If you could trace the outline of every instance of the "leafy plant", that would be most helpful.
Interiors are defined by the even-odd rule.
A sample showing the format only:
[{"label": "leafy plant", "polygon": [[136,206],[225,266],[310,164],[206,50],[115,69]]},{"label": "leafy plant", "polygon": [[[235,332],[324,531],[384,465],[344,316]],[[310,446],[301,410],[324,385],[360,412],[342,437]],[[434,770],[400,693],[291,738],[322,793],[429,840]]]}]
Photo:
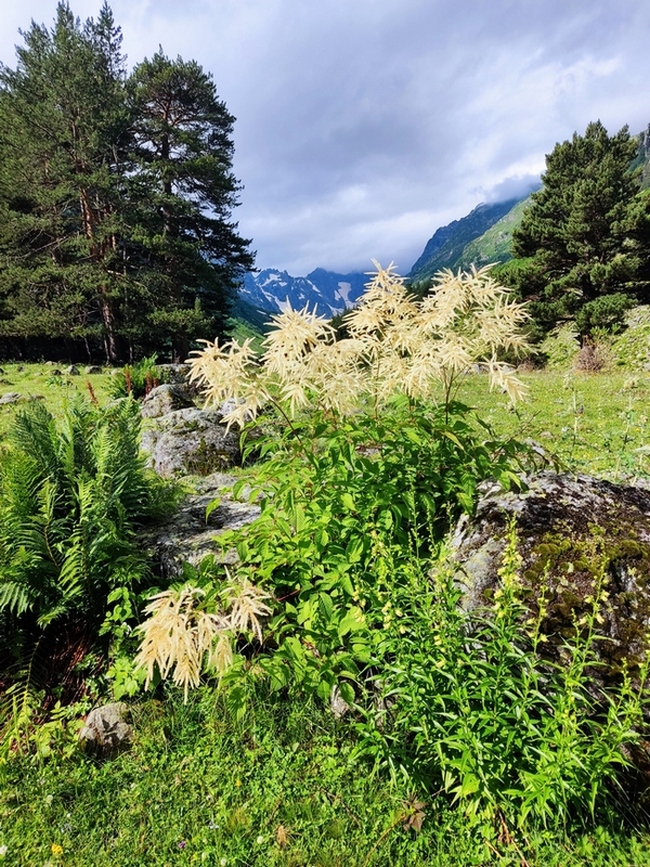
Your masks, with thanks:
[{"label": "leafy plant", "polygon": [[136,586],[148,576],[145,560],[135,544],[135,525],[171,505],[169,489],[145,468],[139,453],[139,412],[134,400],[122,400],[102,411],[79,398],[70,405],[59,426],[49,412],[37,402],[18,414],[9,438],[10,444],[0,461],[0,615],[7,622],[28,620],[41,628],[79,612],[90,623],[100,624],[106,612],[108,594],[116,588]]},{"label": "leafy plant", "polygon": [[126,397],[141,398],[147,395],[151,390],[162,382],[162,374],[156,366],[157,355],[152,355],[130,365],[126,365],[114,374],[109,385],[109,395],[115,399]]},{"label": "leafy plant", "polygon": [[[488,428],[472,417],[470,410],[452,399],[462,373],[478,358],[485,358],[492,385],[501,385],[515,400],[521,393],[520,381],[496,358],[500,348],[524,345],[517,328],[526,316],[490,278],[486,269],[463,275],[441,274],[434,294],[419,302],[409,297],[399,276],[379,268],[358,308],[348,314],[348,338],[335,341],[329,325],[307,311],[289,311],[276,318],[277,328],[268,335],[261,366],[255,362],[248,344],[210,345],[193,361],[193,378],[205,385],[209,401],[233,400],[233,410],[225,417],[229,424],[242,423],[270,402],[284,420],[283,433],[253,443],[267,460],[254,476],[235,485],[235,497],[248,485],[261,504],[262,516],[248,529],[220,537],[221,548],[236,547],[240,560],[237,573],[244,582],[267,589],[274,601],[264,643],[255,653],[254,670],[265,673],[277,689],[292,684],[326,699],[337,685],[346,700],[354,701],[354,684],[368,664],[373,631],[381,627],[392,578],[381,570],[381,546],[396,547],[408,558],[414,543],[423,557],[430,553],[430,539],[439,539],[461,511],[472,511],[479,482],[491,475],[507,487],[519,484],[517,460],[525,450],[516,441],[493,441]],[[442,384],[443,400],[440,406],[426,405],[425,400]]]},{"label": "leafy plant", "polygon": [[513,528],[504,557],[501,578],[491,609],[482,615],[466,613],[460,604],[461,591],[456,587],[453,564],[442,558],[428,575],[414,559],[399,571],[409,578],[395,583],[394,603],[400,612],[380,635],[376,658],[381,667],[382,714],[371,711],[359,728],[368,754],[427,788],[446,792],[461,808],[469,821],[482,827],[488,838],[500,826],[516,831],[538,826],[566,827],[602,816],[617,791],[617,772],[628,764],[627,748],[639,739],[638,726],[642,726],[647,662],[636,689],[626,678],[618,689],[604,694],[590,676],[596,664],[594,627],[606,594],[602,581],[589,610],[564,648],[560,662],[550,661],[544,653],[545,636],[539,631],[544,615],[543,593],[538,614],[532,617],[524,604],[517,571],[519,562]]}]

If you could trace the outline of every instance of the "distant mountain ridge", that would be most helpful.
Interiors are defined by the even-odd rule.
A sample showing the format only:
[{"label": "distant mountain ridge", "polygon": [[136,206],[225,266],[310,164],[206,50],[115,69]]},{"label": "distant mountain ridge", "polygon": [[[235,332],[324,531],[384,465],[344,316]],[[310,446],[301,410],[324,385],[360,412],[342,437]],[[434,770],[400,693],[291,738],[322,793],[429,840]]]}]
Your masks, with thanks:
[{"label": "distant mountain ridge", "polygon": [[[438,229],[427,243],[423,252],[413,266],[408,276],[413,282],[428,279],[442,268],[468,267],[472,264],[479,264],[475,258],[482,248],[476,242],[484,236],[490,229],[507,215],[520,203],[529,197],[525,196],[495,203],[481,203],[464,217]],[[474,242],[474,251],[468,256],[464,255],[467,249]],[[508,234],[506,243],[508,249],[510,235]],[[506,253],[502,258],[509,258],[509,252]]]},{"label": "distant mountain ridge", "polygon": [[[469,214],[436,230],[406,277],[413,283],[427,280],[442,268],[467,270],[473,265],[480,267],[487,264],[505,262],[511,258],[512,233],[519,225],[530,198],[530,191],[524,195],[499,202],[478,204]],[[286,309],[288,302],[293,309],[301,309],[307,304],[311,311],[316,305],[319,314],[331,317],[352,306],[362,294],[369,279],[368,275],[356,272],[344,275],[317,268],[305,277],[293,277],[285,271],[268,268],[256,274],[247,273],[239,294],[242,300],[258,310],[258,318],[266,312],[277,313]],[[639,146],[638,155],[631,168],[642,168],[642,188],[650,187],[650,127],[636,136]]]},{"label": "distant mountain ridge", "polygon": [[284,312],[290,304],[292,309],[300,310],[307,305],[310,311],[316,309],[319,314],[331,317],[354,305],[363,292],[369,278],[366,274],[355,272],[343,275],[317,268],[305,277],[293,277],[286,272],[271,268],[267,268],[257,273],[247,273],[239,294],[244,301],[260,310],[276,313]]}]

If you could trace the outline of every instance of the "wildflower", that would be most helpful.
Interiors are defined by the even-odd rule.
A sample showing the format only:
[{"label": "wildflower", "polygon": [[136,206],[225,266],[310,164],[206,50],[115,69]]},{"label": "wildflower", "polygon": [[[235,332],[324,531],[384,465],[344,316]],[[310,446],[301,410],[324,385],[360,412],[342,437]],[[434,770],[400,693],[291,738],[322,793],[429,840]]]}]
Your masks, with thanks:
[{"label": "wildflower", "polygon": [[1,847],[0,845],[0,858],[4,858],[7,854],[8,848],[6,845],[2,845]]},{"label": "wildflower", "polygon": [[226,867],[227,863],[227,860],[224,856],[223,858],[221,858],[219,863],[221,866],[222,867]]},{"label": "wildflower", "polygon": [[51,846],[51,854],[55,857],[60,857],[63,853],[63,848],[60,844],[53,843]]},{"label": "wildflower", "polygon": [[180,840],[177,845],[180,850],[184,850],[186,848],[187,844],[185,840]]},{"label": "wildflower", "polygon": [[258,845],[261,845],[264,841],[264,836],[259,834],[256,841]]}]

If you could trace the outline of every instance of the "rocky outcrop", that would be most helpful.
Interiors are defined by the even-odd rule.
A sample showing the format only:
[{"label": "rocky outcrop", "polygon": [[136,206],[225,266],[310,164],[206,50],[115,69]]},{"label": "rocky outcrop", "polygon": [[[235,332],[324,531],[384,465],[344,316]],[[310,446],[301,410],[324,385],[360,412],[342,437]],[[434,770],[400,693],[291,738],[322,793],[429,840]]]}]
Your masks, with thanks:
[{"label": "rocky outcrop", "polygon": [[188,475],[204,476],[217,471],[222,471],[240,464],[239,433],[234,430],[228,431],[221,421],[224,415],[218,410],[201,410],[193,407],[173,411],[153,420],[152,426],[144,430],[141,439],[141,449],[148,457],[148,465],[164,478],[175,478]]},{"label": "rocky outcrop", "polygon": [[[253,521],[261,513],[258,505],[235,501],[227,495],[236,479],[224,474],[216,473],[198,481],[195,492],[187,496],[176,513],[165,525],[157,527],[143,539],[145,549],[161,575],[170,580],[180,574],[183,561],[196,567],[205,556],[216,553],[215,538],[227,530],[240,528]],[[231,563],[237,559],[234,551],[222,556],[222,562]],[[218,499],[219,504],[206,519],[206,511],[209,505]]]},{"label": "rocky outcrop", "polygon": [[521,563],[522,597],[533,616],[537,615],[543,594],[542,632],[547,636],[550,655],[561,656],[563,643],[572,637],[590,610],[594,596],[604,589],[597,626],[600,639],[595,645],[602,664],[597,677],[603,683],[618,680],[624,664],[634,671],[645,655],[650,624],[650,489],[619,485],[589,477],[543,472],[527,479],[527,491],[505,493],[496,487],[484,490],[473,518],[463,517],[452,540],[465,609],[476,610],[488,606],[497,586],[509,523],[515,520]]}]

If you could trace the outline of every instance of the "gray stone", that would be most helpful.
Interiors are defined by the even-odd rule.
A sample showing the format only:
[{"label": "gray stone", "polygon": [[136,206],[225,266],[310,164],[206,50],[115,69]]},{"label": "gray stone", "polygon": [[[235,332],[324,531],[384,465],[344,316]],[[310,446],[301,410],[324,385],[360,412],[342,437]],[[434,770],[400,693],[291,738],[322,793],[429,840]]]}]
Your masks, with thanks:
[{"label": "gray stone", "polygon": [[142,406],[141,410],[143,418],[157,418],[177,410],[195,406],[187,390],[182,385],[167,384],[163,384],[151,390],[145,397]]},{"label": "gray stone", "polygon": [[80,372],[77,366],[73,364],[71,365],[70,365],[66,368],[65,373],[70,376],[79,376]]},{"label": "gray stone", "polygon": [[102,373],[102,367],[95,365],[86,365],[83,372],[87,375],[96,375]]},{"label": "gray stone", "polygon": [[132,738],[132,728],[127,721],[128,707],[122,701],[101,706],[94,709],[88,714],[84,727],[80,731],[78,737],[81,748],[87,752],[105,757],[109,757],[128,746]]},{"label": "gray stone", "polygon": [[229,431],[221,424],[222,414],[215,410],[201,410],[194,407],[174,411],[152,421],[152,427],[142,432],[141,449],[149,456],[148,465],[164,478],[171,478],[189,475],[204,476],[216,471],[221,471],[240,464],[239,433],[234,430]]},{"label": "gray stone", "polygon": [[20,393],[16,392],[6,392],[0,399],[0,405],[11,404],[17,403],[26,400],[26,397]]},{"label": "gray stone", "polygon": [[[188,495],[174,516],[165,524],[149,531],[142,539],[145,550],[164,578],[171,579],[179,575],[184,561],[197,566],[205,556],[216,553],[215,538],[226,531],[240,528],[254,521],[260,514],[259,506],[246,502],[235,501],[228,495],[236,479],[226,474],[215,473],[197,482],[193,493]],[[236,553],[232,551],[222,556],[221,561],[230,564],[236,562]],[[220,500],[219,504],[206,519],[206,509],[216,499]]]},{"label": "gray stone", "polygon": [[562,659],[565,643],[575,635],[580,620],[591,612],[591,601],[603,581],[607,595],[601,603],[595,648],[601,664],[594,680],[601,685],[618,681],[625,665],[634,673],[645,656],[650,619],[650,491],[643,488],[616,484],[586,476],[543,472],[528,478],[526,491],[505,493],[496,486],[485,486],[474,516],[460,519],[452,545],[458,568],[457,579],[463,591],[462,603],[467,610],[488,610],[498,583],[509,522],[516,521],[522,593],[529,615],[537,618],[542,591],[545,597],[541,629],[548,639],[544,647],[551,658]]},{"label": "gray stone", "polygon": [[190,371],[190,365],[183,363],[172,363],[168,364],[157,364],[156,367],[165,383],[187,385]]}]

